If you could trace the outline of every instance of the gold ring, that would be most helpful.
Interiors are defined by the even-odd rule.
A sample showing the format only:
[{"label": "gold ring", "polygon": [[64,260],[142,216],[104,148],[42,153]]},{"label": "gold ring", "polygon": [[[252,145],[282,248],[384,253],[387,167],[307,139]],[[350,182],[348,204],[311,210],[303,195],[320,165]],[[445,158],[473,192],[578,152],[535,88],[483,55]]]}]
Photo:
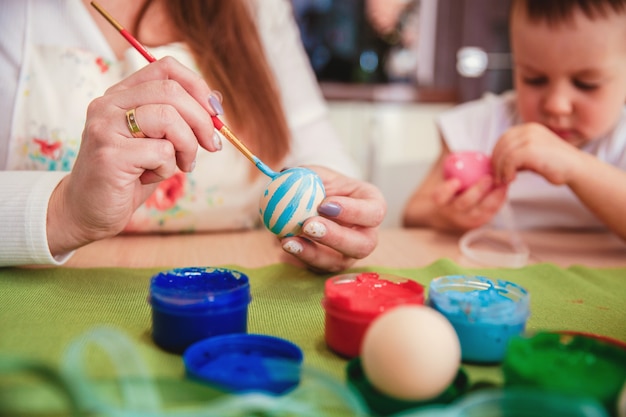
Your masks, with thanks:
[{"label": "gold ring", "polygon": [[127,111],[126,114],[127,125],[129,130],[131,134],[134,138],[145,138],[146,136],[142,131],[137,122],[136,117],[135,110],[134,108]]}]

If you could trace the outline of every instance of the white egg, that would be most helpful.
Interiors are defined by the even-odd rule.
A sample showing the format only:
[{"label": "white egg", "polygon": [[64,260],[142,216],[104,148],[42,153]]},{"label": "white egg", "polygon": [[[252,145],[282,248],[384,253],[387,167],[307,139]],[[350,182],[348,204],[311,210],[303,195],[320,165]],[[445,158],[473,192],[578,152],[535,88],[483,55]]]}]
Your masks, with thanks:
[{"label": "white egg", "polygon": [[325,190],[321,179],[315,172],[306,168],[297,167],[288,169],[277,174],[269,183],[261,196],[259,204],[259,213],[266,228],[279,237],[292,236],[299,234],[303,223],[307,219],[318,214],[317,207],[325,197]]},{"label": "white egg", "polygon": [[391,397],[404,400],[418,401],[433,398],[440,394],[454,381],[461,363],[461,349],[458,337],[450,322],[441,314],[430,307],[413,305],[396,307],[377,317],[368,328],[364,337],[361,349],[361,360],[364,373],[371,384],[381,392]]}]

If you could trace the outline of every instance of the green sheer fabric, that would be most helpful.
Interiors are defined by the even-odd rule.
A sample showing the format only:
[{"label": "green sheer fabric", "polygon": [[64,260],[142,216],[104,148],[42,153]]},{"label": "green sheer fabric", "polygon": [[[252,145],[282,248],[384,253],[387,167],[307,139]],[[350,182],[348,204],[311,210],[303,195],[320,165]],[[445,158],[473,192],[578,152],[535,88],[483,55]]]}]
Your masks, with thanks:
[{"label": "green sheer fabric", "polygon": [[[161,351],[150,339],[151,311],[147,299],[150,277],[162,269],[99,268],[95,269],[51,268],[42,269],[0,268],[0,357],[35,362],[54,370],[60,367],[68,347],[76,338],[95,327],[104,325],[119,329],[130,337],[154,380],[171,381],[184,380],[184,367],[180,356]],[[443,259],[421,268],[403,269],[371,267],[352,270],[388,273],[413,279],[426,286],[435,277],[454,274],[478,274],[512,281],[526,288],[531,294],[530,311],[527,332],[542,330],[565,330],[597,334],[626,342],[626,268],[603,269],[574,266],[566,269],[550,264],[539,264],[517,269],[471,269],[462,267],[447,259]],[[321,304],[325,279],[332,275],[320,275],[288,265],[276,265],[252,269],[229,265],[210,265],[231,267],[249,275],[253,300],[249,308],[248,331],[282,337],[295,343],[303,349],[306,367],[320,372],[343,383],[347,361],[328,349],[324,341],[324,311]],[[502,375],[499,366],[464,365],[472,382],[502,383]],[[95,357],[90,362],[91,371],[102,377],[114,377],[110,362]],[[15,384],[19,384],[22,378],[0,379],[0,403]],[[49,392],[36,400],[24,398],[25,402],[43,401],[54,396]]]}]

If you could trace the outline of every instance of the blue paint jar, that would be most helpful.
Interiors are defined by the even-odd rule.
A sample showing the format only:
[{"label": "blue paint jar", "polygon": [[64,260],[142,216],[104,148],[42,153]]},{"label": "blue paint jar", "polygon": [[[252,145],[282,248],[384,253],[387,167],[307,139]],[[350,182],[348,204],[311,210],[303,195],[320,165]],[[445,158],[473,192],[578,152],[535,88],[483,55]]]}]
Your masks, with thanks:
[{"label": "blue paint jar", "polygon": [[501,280],[494,280],[481,276],[452,275],[436,278],[430,283],[428,304],[446,317],[456,330],[461,346],[463,362],[498,363],[504,358],[509,340],[513,337],[523,333],[530,313],[529,306],[529,294],[525,289],[514,283]]},{"label": "blue paint jar", "polygon": [[176,353],[181,353],[193,343],[217,335],[233,333],[246,333],[248,306],[251,300],[249,280],[246,275],[238,271],[223,268],[201,267],[192,267],[188,268],[180,268],[162,272],[151,278],[149,300],[152,307],[152,336],[155,343],[164,349]]}]

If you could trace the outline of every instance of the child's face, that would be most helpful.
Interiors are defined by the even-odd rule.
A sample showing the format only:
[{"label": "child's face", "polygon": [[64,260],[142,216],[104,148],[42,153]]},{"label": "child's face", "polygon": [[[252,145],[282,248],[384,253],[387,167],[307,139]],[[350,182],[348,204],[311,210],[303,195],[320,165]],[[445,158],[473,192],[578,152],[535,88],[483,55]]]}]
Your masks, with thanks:
[{"label": "child's face", "polygon": [[524,122],[539,122],[573,145],[579,147],[608,133],[615,125],[626,102],[626,13],[616,14],[611,11],[609,17],[597,17],[592,21],[577,9],[574,20],[550,26],[544,22],[529,22],[524,11],[518,6],[513,15],[511,25],[511,39],[514,58],[515,82],[519,111]]}]

